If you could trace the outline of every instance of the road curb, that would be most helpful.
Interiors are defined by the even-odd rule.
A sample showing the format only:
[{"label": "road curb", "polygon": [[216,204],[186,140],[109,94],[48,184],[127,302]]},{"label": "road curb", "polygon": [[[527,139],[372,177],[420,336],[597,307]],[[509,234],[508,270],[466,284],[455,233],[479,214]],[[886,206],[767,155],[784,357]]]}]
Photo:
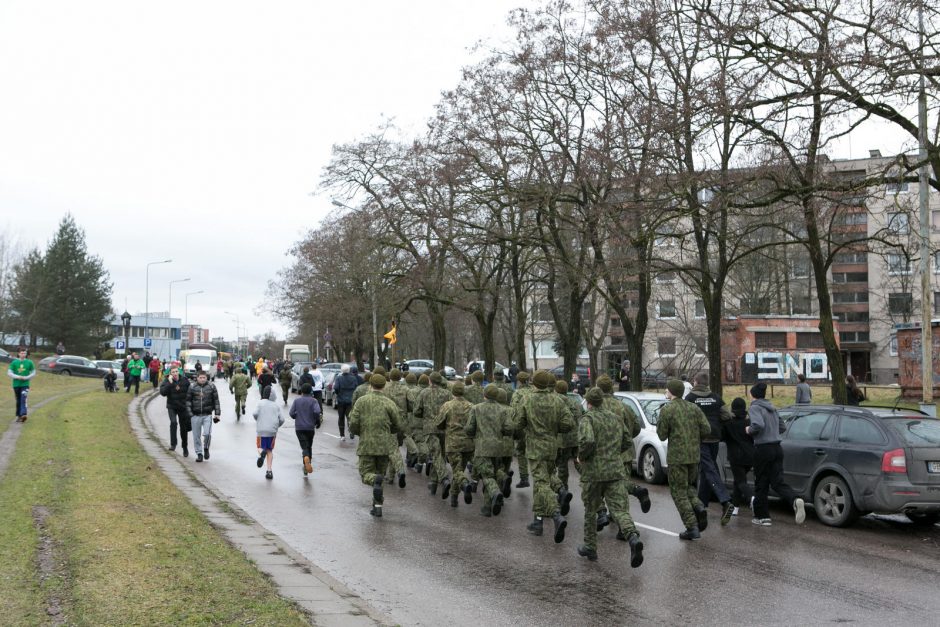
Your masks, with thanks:
[{"label": "road curb", "polygon": [[244,511],[202,480],[175,455],[168,453],[163,442],[152,430],[144,417],[148,403],[159,398],[157,392],[147,392],[132,401],[128,409],[129,424],[141,445],[168,478],[233,546],[244,553],[259,569],[273,580],[281,596],[292,601],[308,613],[312,624],[322,627],[351,627],[379,625],[387,626],[397,624],[373,608],[362,598],[292,548],[278,536],[253,519]]}]

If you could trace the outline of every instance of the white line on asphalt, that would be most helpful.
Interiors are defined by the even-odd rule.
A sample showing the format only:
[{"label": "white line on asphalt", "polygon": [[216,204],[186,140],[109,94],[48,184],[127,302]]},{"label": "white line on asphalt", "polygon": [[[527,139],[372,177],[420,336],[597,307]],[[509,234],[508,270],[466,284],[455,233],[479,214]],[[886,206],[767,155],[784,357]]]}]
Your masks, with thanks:
[{"label": "white line on asphalt", "polygon": [[323,434],[328,436],[333,437],[337,439],[341,439],[340,436],[335,435],[327,432],[322,432]]},{"label": "white line on asphalt", "polygon": [[636,527],[641,527],[645,529],[661,533],[670,536],[674,537],[678,537],[679,535],[678,533],[652,526],[637,522],[635,522]]}]

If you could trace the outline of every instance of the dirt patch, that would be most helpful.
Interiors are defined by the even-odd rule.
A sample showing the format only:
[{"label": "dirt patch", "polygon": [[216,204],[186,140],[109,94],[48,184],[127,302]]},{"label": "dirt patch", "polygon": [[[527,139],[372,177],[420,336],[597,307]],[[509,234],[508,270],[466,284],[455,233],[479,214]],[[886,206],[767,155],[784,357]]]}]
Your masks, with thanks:
[{"label": "dirt patch", "polygon": [[[64,570],[60,568],[57,556],[57,548],[55,542],[49,534],[46,524],[46,519],[52,514],[46,506],[33,506],[32,511],[32,516],[39,535],[39,541],[37,551],[37,564],[41,587],[49,577],[65,578]],[[59,595],[53,592],[47,595],[46,604],[46,612],[50,617],[51,625],[65,625],[67,621],[64,612],[64,604]]]}]

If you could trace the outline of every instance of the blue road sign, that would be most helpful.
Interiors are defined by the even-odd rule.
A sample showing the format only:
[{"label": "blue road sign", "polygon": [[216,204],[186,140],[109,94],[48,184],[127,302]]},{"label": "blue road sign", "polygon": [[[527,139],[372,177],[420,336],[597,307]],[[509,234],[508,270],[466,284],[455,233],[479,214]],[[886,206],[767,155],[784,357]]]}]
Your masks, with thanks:
[{"label": "blue road sign", "polygon": [[148,337],[143,339],[144,340],[143,344],[144,348],[151,348],[152,346],[152,338]]},{"label": "blue road sign", "polygon": [[126,349],[126,345],[124,340],[117,340],[115,343],[115,350],[122,351]]}]

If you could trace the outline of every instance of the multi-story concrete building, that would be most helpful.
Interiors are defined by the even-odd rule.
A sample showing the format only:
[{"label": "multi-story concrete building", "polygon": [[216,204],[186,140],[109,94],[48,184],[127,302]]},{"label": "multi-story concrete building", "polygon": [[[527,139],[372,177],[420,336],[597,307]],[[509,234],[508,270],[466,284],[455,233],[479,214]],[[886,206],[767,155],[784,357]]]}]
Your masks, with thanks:
[{"label": "multi-story concrete building", "polygon": [[[181,318],[168,317],[168,312],[150,312],[149,316],[145,312],[132,314],[128,343],[128,352],[135,351],[142,354],[147,351],[163,359],[177,357],[181,348]],[[110,346],[115,346],[115,341],[124,339],[124,331],[122,319],[119,314],[113,314],[107,321],[112,338]],[[145,346],[145,328],[150,329],[147,333],[150,339],[150,346]]]},{"label": "multi-story concrete building", "polygon": [[182,337],[184,345],[187,346],[197,343],[210,343],[210,334],[208,329],[204,329],[199,325],[187,324],[182,326]]}]

